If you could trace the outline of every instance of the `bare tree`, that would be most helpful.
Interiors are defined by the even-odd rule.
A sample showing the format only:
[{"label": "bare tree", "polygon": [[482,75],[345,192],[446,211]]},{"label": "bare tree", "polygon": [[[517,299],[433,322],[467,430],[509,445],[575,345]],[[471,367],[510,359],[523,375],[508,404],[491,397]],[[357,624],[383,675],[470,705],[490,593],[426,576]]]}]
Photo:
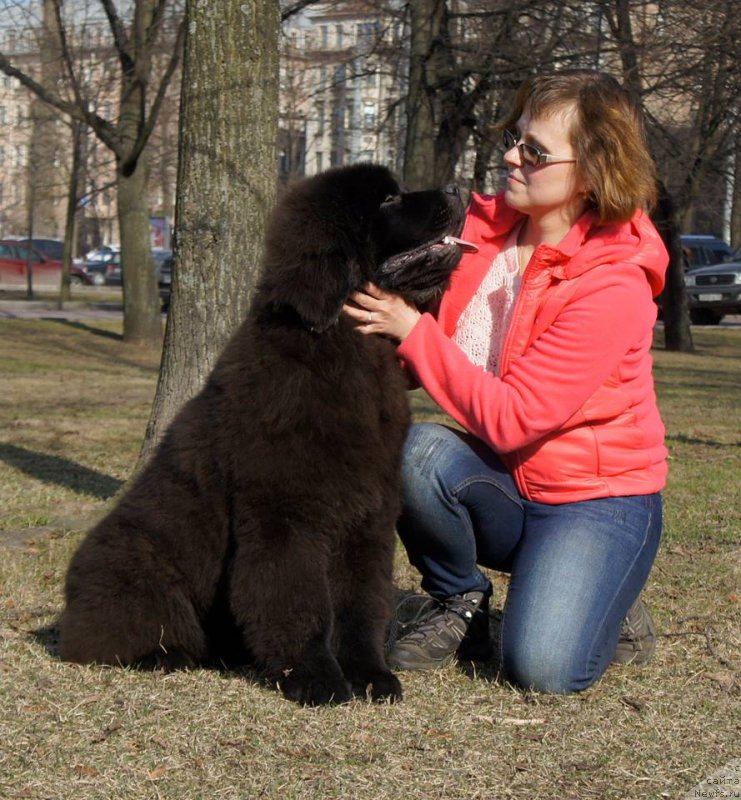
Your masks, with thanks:
[{"label": "bare tree", "polygon": [[[62,0],[44,0],[53,12],[61,56],[58,78],[50,82],[21,69],[0,51],[0,70],[17,79],[43,102],[89,127],[115,157],[118,171],[118,210],[124,290],[124,336],[127,341],[137,343],[156,343],[162,338],[156,283],[151,258],[147,196],[147,166],[144,151],[153,129],[169,83],[178,63],[181,46],[182,23],[167,14],[176,6],[173,0],[135,0],[130,18],[124,19],[113,0],[99,0],[99,6],[109,33],[108,45],[113,49],[118,70],[119,97],[115,112],[105,118],[94,102],[95,93],[89,77],[97,70],[76,58],[76,53],[89,45],[80,37],[80,6],[73,4],[68,13]],[[170,51],[161,70],[155,69],[164,42]],[[97,72],[105,72],[98,63]]]},{"label": "bare tree", "polygon": [[67,191],[67,206],[65,220],[64,245],[62,263],[62,272],[58,308],[63,308],[64,302],[71,299],[71,289],[70,268],[72,263],[74,242],[76,233],[76,218],[80,199],[80,183],[82,155],[82,123],[72,120],[71,124],[72,154]]},{"label": "bare tree", "polygon": [[[690,321],[684,282],[684,260],[680,242],[680,227],[676,202],[668,192],[662,180],[659,189],[659,201],[652,215],[654,221],[663,238],[670,258],[666,276],[666,284],[661,299],[664,328],[665,347],[669,350],[690,352],[694,349],[690,326]],[[629,0],[609,0],[603,4],[602,9],[615,43],[621,69],[623,84],[638,104],[644,107],[647,101],[644,95],[645,76],[640,64],[648,62],[651,57],[646,49],[647,36],[642,42],[634,33],[632,12]]]},{"label": "bare tree", "polygon": [[180,154],[176,210],[177,242],[172,296],[159,382],[139,464],[145,462],[179,407],[200,389],[222,348],[246,314],[262,258],[262,245],[266,216],[273,203],[276,179],[276,144],[278,104],[278,4],[272,0],[188,0],[186,14],[188,29],[184,60],[180,125]]}]

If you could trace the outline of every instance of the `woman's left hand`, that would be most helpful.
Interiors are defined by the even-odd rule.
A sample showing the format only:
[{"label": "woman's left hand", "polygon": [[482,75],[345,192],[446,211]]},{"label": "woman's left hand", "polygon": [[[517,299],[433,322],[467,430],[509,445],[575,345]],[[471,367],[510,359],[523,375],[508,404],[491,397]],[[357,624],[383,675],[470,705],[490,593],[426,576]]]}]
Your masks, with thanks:
[{"label": "woman's left hand", "polygon": [[421,316],[419,310],[411,303],[398,294],[383,290],[370,282],[361,290],[350,295],[349,302],[343,306],[343,313],[358,323],[358,331],[364,334],[381,334],[401,342],[407,337]]}]

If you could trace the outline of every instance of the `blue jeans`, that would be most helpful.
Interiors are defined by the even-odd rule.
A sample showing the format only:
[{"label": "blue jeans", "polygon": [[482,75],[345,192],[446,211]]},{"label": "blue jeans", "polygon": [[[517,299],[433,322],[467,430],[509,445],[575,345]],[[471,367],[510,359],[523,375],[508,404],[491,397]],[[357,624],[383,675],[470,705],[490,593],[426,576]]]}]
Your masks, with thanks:
[{"label": "blue jeans", "polygon": [[491,583],[479,566],[511,574],[501,627],[500,658],[505,677],[520,686],[550,693],[570,693],[586,689],[602,675],[614,656],[622,622],[647,579],[658,548],[662,526],[661,494],[598,499],[554,505],[528,501],[520,497],[512,478],[494,452],[473,436],[435,424],[413,425],[406,443],[403,468],[404,504],[397,528],[412,564],[421,572],[423,589],[438,599],[474,590],[491,592]]}]

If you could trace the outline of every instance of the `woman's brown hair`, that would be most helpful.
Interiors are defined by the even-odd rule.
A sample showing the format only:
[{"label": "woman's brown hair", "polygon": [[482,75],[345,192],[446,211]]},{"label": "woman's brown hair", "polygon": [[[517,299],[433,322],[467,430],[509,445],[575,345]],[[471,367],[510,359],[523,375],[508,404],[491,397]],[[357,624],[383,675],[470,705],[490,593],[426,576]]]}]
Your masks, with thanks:
[{"label": "woman's brown hair", "polygon": [[514,128],[526,107],[532,117],[545,117],[570,105],[574,108],[570,137],[577,159],[577,168],[589,189],[589,199],[603,223],[625,222],[639,208],[650,209],[656,201],[657,179],[655,163],[648,149],[642,111],[626,90],[609,74],[586,70],[568,70],[529,77],[519,88],[511,114],[501,125],[501,129]]}]

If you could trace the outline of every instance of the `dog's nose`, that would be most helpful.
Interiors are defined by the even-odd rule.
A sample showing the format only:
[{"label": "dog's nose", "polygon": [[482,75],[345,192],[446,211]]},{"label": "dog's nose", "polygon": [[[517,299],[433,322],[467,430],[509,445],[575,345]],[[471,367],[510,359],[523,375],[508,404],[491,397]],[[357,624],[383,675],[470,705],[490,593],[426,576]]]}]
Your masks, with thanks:
[{"label": "dog's nose", "polygon": [[454,184],[447,184],[443,189],[444,192],[448,194],[455,195],[459,194],[459,187]]}]

